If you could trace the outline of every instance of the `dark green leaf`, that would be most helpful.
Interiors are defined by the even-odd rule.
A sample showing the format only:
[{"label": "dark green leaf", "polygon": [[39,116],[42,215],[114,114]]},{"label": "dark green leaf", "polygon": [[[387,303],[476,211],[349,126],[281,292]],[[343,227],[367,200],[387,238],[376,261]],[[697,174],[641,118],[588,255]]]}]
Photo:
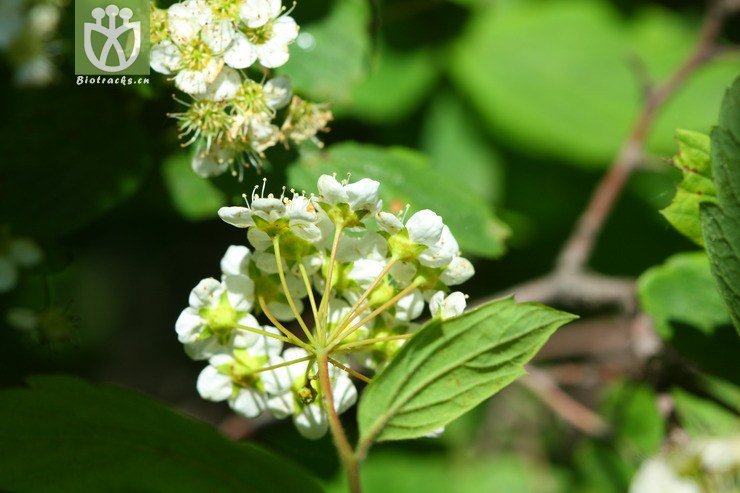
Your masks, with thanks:
[{"label": "dark green leaf", "polygon": [[642,274],[638,281],[638,295],[643,309],[652,317],[656,330],[665,338],[672,338],[674,331],[671,322],[685,323],[699,328],[705,333],[712,333],[715,328],[730,323],[729,317],[712,279],[707,256],[702,252],[675,254],[663,264],[649,269]]},{"label": "dark green leaf", "polygon": [[298,165],[289,169],[289,182],[292,187],[314,190],[319,175],[335,173],[341,175],[352,172],[353,179],[372,178],[381,182],[380,193],[386,210],[397,212],[409,204],[416,210],[428,208],[439,214],[450,228],[464,251],[481,256],[494,257],[501,255],[504,250],[503,240],[508,236],[508,228],[492,214],[489,205],[462,182],[433,168],[425,156],[417,152],[400,147],[384,148],[350,142],[332,146],[324,152],[306,154]]},{"label": "dark green leaf", "polygon": [[287,491],[320,492],[319,486],[300,469],[256,447],[231,441],[208,426],[181,415],[142,395],[110,386],[90,384],[72,377],[48,376],[29,379],[30,389],[12,389],[0,391],[0,483],[0,488],[20,492],[174,492],[264,492]]},{"label": "dark green leaf", "polygon": [[358,422],[362,441],[374,440],[381,441],[408,439],[423,436],[443,426],[500,390],[525,373],[523,366],[537,351],[557,328],[573,320],[575,316],[533,303],[518,304],[509,298],[489,303],[458,317],[444,321],[431,320],[409,341],[365,390],[358,408]]},{"label": "dark green leaf", "polygon": [[704,202],[711,202],[716,203],[716,189],[712,180],[710,140],[708,135],[685,130],[677,130],[676,134],[679,150],[672,162],[683,174],[683,178],[673,199],[669,206],[660,211],[675,228],[697,244],[704,246],[701,227],[700,204]]},{"label": "dark green leaf", "polygon": [[3,152],[0,169],[0,218],[12,225],[14,231],[41,237],[55,237],[77,229],[102,215],[135,193],[152,161],[148,155],[147,134],[143,131],[141,113],[136,113],[137,102],[131,101],[130,95],[110,86],[73,88],[62,86],[41,91],[24,91],[12,95],[2,113],[9,116],[0,122],[0,148]]},{"label": "dark green leaf", "polygon": [[725,96],[720,113],[719,126],[712,131],[712,164],[717,192],[717,204],[706,203],[701,205],[702,226],[706,248],[710,261],[712,273],[719,288],[721,296],[730,312],[735,327],[740,335],[740,79],[737,79]]},{"label": "dark green leaf", "polygon": [[215,217],[218,208],[226,204],[226,199],[223,193],[207,179],[197,175],[191,168],[191,156],[182,153],[168,157],[163,164],[163,175],[170,194],[170,198],[174,206],[183,217],[192,220],[211,219]]}]

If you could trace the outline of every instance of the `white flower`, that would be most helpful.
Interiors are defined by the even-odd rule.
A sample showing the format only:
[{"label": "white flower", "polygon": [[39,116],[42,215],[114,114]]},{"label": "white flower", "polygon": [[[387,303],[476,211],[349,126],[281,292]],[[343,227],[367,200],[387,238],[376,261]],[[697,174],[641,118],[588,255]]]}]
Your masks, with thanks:
[{"label": "white flower", "polygon": [[195,173],[202,177],[208,177],[220,175],[228,169],[234,158],[230,150],[215,143],[212,143],[209,148],[203,149],[203,147],[208,147],[201,142],[193,155],[191,163],[192,168]]},{"label": "white flower", "polygon": [[170,38],[178,45],[184,45],[190,43],[198,37],[201,30],[211,19],[211,12],[206,3],[200,0],[186,0],[185,2],[177,3],[170,6],[167,10],[167,24]]},{"label": "white flower", "polygon": [[439,278],[445,285],[450,286],[462,284],[474,275],[474,268],[470,261],[463,257],[455,256],[447,267],[444,269]]},{"label": "white flower", "polygon": [[404,226],[400,219],[395,215],[388,212],[381,211],[376,214],[376,221],[378,226],[380,230],[388,233],[392,235],[396,234],[402,230]]},{"label": "white flower", "polygon": [[730,472],[735,468],[740,466],[740,437],[734,436],[735,437],[716,438],[708,439],[698,443],[696,447],[698,450],[704,470],[714,473],[721,474]]},{"label": "white flower", "polygon": [[248,313],[253,304],[254,283],[245,275],[225,275],[221,282],[211,278],[202,280],[191,292],[189,300],[189,307],[183,310],[176,323],[178,338],[186,347],[188,354],[195,359],[205,359],[233,345],[240,347],[247,347],[254,344],[256,338],[255,334],[236,327],[240,325],[255,328],[260,326],[254,317]]},{"label": "white flower", "polygon": [[206,93],[221,71],[225,61],[217,54],[231,42],[232,35],[228,23],[214,22],[211,9],[203,0],[186,0],[185,2],[172,4],[167,11],[166,29],[168,37],[153,45],[150,54],[150,66],[156,71],[167,75],[174,74],[174,80],[177,87],[188,94],[199,95]]},{"label": "white flower", "polygon": [[241,20],[250,28],[256,28],[264,26],[269,21],[275,18],[280,14],[282,7],[281,0],[245,0],[242,4],[239,13]]},{"label": "white flower", "polygon": [[427,209],[418,212],[411,216],[405,226],[408,232],[410,242],[421,244],[430,247],[439,241],[441,237],[443,228],[443,223],[442,218],[432,211]]},{"label": "white flower", "polygon": [[236,36],[237,31],[231,19],[214,19],[204,25],[200,33],[202,39],[214,53],[221,53],[227,48]]},{"label": "white flower", "polygon": [[30,268],[39,263],[43,258],[43,253],[39,247],[30,239],[23,237],[17,237],[10,240],[4,247],[5,252],[0,252],[0,293],[8,292],[14,288],[18,281],[19,274],[18,267]]},{"label": "white flower", "polygon": [[406,322],[410,321],[420,316],[424,308],[424,301],[423,296],[420,290],[416,289],[398,301],[395,308],[395,315],[397,319]]},{"label": "white flower", "polygon": [[268,106],[275,110],[280,109],[286,106],[290,103],[292,95],[292,87],[289,78],[282,76],[284,77],[277,77],[270,80],[264,85],[264,95]]},{"label": "white flower", "polygon": [[[208,366],[202,370],[197,382],[197,389],[200,395],[205,399],[216,401],[228,400],[230,405],[234,410],[247,417],[254,418],[264,411],[269,394],[281,391],[274,369],[265,371],[256,371],[269,366],[273,366],[283,361],[277,356],[281,347],[280,341],[262,336],[264,343],[256,345],[249,349],[237,349],[231,354],[217,354],[210,358]],[[277,332],[276,328],[264,327],[272,332]]]},{"label": "white flower", "polygon": [[466,307],[466,302],[465,295],[461,292],[457,291],[452,293],[445,297],[445,293],[442,291],[438,291],[434,293],[429,301],[429,306],[432,317],[439,317],[443,320],[457,316],[463,313]]},{"label": "white flower", "polygon": [[281,16],[265,27],[269,26],[269,36],[265,39],[254,42],[259,63],[266,68],[274,68],[282,66],[288,61],[289,57],[288,45],[297,38],[299,29],[294,19],[288,16]]},{"label": "white flower", "polygon": [[679,477],[677,473],[673,470],[665,460],[661,458],[652,458],[643,463],[634,478],[629,489],[629,493],[703,493],[698,484],[689,479]]},{"label": "white flower", "polygon": [[223,65],[223,61],[215,58],[210,58],[203,65],[196,68],[182,68],[175,76],[174,80],[177,87],[184,92],[193,95],[203,94],[207,91],[209,86],[217,77],[221,70]]},{"label": "white flower", "polygon": [[224,67],[216,78],[207,88],[202,97],[215,101],[225,101],[233,99],[241,85],[242,81],[241,76],[236,70],[228,67]]},{"label": "white flower", "polygon": [[457,242],[448,227],[444,224],[442,232],[439,240],[421,253],[418,258],[421,264],[430,267],[444,267],[450,264],[455,257],[459,254],[459,246]]},{"label": "white flower", "polygon": [[382,205],[378,197],[379,182],[370,179],[364,178],[354,183],[339,182],[333,175],[322,175],[318,181],[318,189],[323,201],[331,205],[335,205],[339,203],[347,203],[353,211],[365,210],[370,214],[375,214]]},{"label": "white flower", "polygon": [[240,32],[235,32],[232,42],[223,54],[224,60],[227,65],[236,69],[242,69],[247,68],[256,62],[258,56],[257,47],[250,42],[244,34]]},{"label": "white flower", "polygon": [[150,50],[150,67],[154,70],[165,75],[169,75],[178,70],[181,61],[180,50],[174,43],[168,40],[163,41],[153,45]]},{"label": "white flower", "polygon": [[251,252],[246,246],[238,245],[231,245],[227,250],[220,262],[220,267],[223,273],[227,275],[239,275],[237,274],[247,275]]},{"label": "white flower", "polygon": [[223,207],[219,209],[218,214],[227,223],[240,228],[251,228],[248,233],[250,241],[257,250],[263,250],[272,246],[272,239],[261,230],[255,221],[255,217],[269,224],[273,224],[283,219],[288,219],[288,225],[290,229],[297,237],[310,242],[317,242],[321,237],[321,231],[317,225],[318,215],[311,200],[294,192],[292,200],[282,197],[278,198],[270,194],[266,197],[254,196],[252,202],[246,207]]}]

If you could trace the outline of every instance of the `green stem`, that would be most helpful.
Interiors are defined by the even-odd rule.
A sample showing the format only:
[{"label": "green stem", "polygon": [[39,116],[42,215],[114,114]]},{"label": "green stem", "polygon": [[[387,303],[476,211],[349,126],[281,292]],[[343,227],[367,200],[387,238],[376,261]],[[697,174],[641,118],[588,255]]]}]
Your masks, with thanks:
[{"label": "green stem", "polygon": [[274,252],[277,264],[279,277],[288,303],[295,317],[310,343],[315,345],[315,341],[310,331],[296,308],[294,301],[288,287],[282,263],[280,251],[279,239],[276,235],[273,239]]},{"label": "green stem", "polygon": [[398,340],[409,339],[414,334],[400,334],[400,335],[381,337],[361,340],[338,345],[335,349],[337,351],[342,351],[348,349],[352,349],[362,347],[368,345],[373,345],[380,342],[385,342],[389,341]]},{"label": "green stem", "polygon": [[353,318],[363,312],[360,308],[365,300],[370,296],[372,292],[385,277],[389,273],[391,269],[398,261],[396,258],[391,258],[384,268],[369,287],[365,291],[358,300],[351,308],[350,310],[337,326],[335,330],[335,335],[341,333],[351,322]]},{"label": "green stem", "polygon": [[235,327],[244,330],[264,336],[279,340],[285,342],[290,343],[294,342],[286,337],[282,336],[262,330],[239,324],[236,324]]},{"label": "green stem", "polygon": [[[308,295],[312,311],[314,318],[314,323],[315,329],[318,325],[318,321],[319,321],[317,308],[310,280],[306,269],[302,262],[299,262],[299,269],[305,285]],[[318,329],[317,331],[317,338],[318,336]]]},{"label": "green stem", "polygon": [[367,316],[348,329],[343,332],[337,332],[332,338],[330,342],[329,347],[333,349],[339,342],[348,337],[362,326],[393,306],[402,298],[410,293],[421,285],[421,281],[412,283],[401,291],[388,301],[383,304]]},{"label": "green stem", "polygon": [[316,327],[320,328],[323,327],[321,340],[326,342],[328,335],[326,327],[328,327],[328,309],[329,299],[333,277],[334,266],[339,243],[343,227],[336,226],[336,228],[331,250],[328,273],[325,283],[325,288],[323,296],[320,302],[319,311],[319,319],[315,322]]},{"label": "green stem", "polygon": [[338,415],[335,409],[329,372],[329,359],[327,351],[324,351],[317,354],[318,362],[319,378],[321,389],[322,400],[325,412],[327,413],[329,426],[335,445],[339,453],[340,459],[346,472],[351,493],[361,493],[361,487],[359,473],[359,461],[347,437]]},{"label": "green stem", "polygon": [[302,341],[280,323],[269,310],[265,301],[263,297],[259,295],[258,300],[259,304],[263,312],[268,318],[272,324],[286,336],[290,341],[290,342],[311,352],[311,346],[310,346]]}]

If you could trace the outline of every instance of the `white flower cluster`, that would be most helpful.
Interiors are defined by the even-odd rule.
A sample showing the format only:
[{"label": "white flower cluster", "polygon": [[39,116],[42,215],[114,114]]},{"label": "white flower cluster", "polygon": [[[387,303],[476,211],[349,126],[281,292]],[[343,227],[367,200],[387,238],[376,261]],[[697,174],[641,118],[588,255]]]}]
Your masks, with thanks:
[{"label": "white flower cluster", "polygon": [[684,444],[659,456],[651,458],[644,462],[633,479],[629,492],[634,493],[737,493],[737,479],[740,474],[740,436],[707,438]]},{"label": "white flower cluster", "polygon": [[[325,128],[332,116],[326,105],[309,103],[293,96],[289,80],[283,77],[272,79],[263,84],[249,78],[245,71],[251,67],[261,68],[260,77],[264,78],[264,71],[284,65],[289,59],[288,47],[297,37],[299,28],[294,19],[285,12],[280,0],[185,0],[164,10],[152,5],[150,19],[151,40],[150,65],[156,71],[173,77],[175,86],[193,98],[184,111],[170,115],[180,121],[181,138],[186,138],[184,145],[197,143],[193,166],[194,171],[203,177],[219,175],[228,170],[242,178],[243,168],[253,165],[259,166],[265,150],[281,142],[311,140],[318,143],[315,134]],[[289,105],[281,126],[275,123],[277,111]]]},{"label": "white flower cluster", "polygon": [[[198,390],[205,399],[227,400],[234,410],[251,418],[266,410],[279,418],[292,416],[299,431],[308,438],[321,437],[329,426],[321,401],[322,390],[317,379],[317,355],[329,354],[331,391],[336,412],[341,413],[354,403],[358,395],[350,376],[368,381],[362,372],[382,367],[419,326],[416,321],[428,305],[432,317],[450,318],[461,314],[466,305],[465,296],[459,292],[449,293],[449,287],[464,282],[475,273],[471,263],[459,255],[458,244],[441,217],[428,209],[417,212],[407,219],[381,210],[377,181],[365,179],[350,183],[325,174],[318,179],[318,196],[294,193],[277,195],[254,192],[246,207],[223,207],[218,214],[228,224],[247,229],[247,237],[253,248],[230,246],[221,262],[221,279],[205,279],[191,292],[189,305],[175,323],[179,339],[193,359],[210,359],[198,381]],[[265,316],[271,325],[262,325],[256,317]],[[283,324],[290,322],[301,338]]]},{"label": "white flower cluster", "polygon": [[14,82],[22,86],[45,86],[52,82],[57,74],[57,69],[52,59],[54,55],[60,51],[59,41],[55,40],[63,7],[67,4],[67,0],[1,0],[0,5],[0,51],[6,52],[9,60],[14,67]]},{"label": "white flower cluster", "polygon": [[11,237],[9,233],[0,230],[0,294],[9,292],[18,284],[20,268],[29,268],[38,264],[43,258],[43,253],[33,240],[25,237]]}]

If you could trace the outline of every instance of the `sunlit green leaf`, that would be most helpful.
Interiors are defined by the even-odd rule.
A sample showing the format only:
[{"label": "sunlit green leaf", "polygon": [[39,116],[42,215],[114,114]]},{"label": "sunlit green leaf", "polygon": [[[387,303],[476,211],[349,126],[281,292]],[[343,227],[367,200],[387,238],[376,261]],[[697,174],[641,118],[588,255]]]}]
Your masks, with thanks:
[{"label": "sunlit green leaf", "polygon": [[708,135],[685,130],[676,130],[679,151],[673,159],[673,165],[682,171],[683,178],[670,205],[664,209],[660,211],[675,228],[696,243],[703,246],[703,240],[701,228],[700,207],[701,202],[716,202],[716,192],[711,170],[710,140]]},{"label": "sunlit green leaf", "polygon": [[713,328],[730,323],[729,318],[712,278],[708,258],[703,252],[675,254],[663,264],[649,269],[642,274],[638,282],[638,295],[643,309],[652,317],[656,330],[665,338],[671,338],[674,330],[670,322],[679,322],[694,326],[706,333],[713,332]]},{"label": "sunlit green leaf", "polygon": [[[642,105],[644,78],[660,82],[691,50],[699,29],[669,11],[651,9],[634,15],[634,25],[625,22],[607,1],[552,0],[499,3],[479,10],[465,35],[457,45],[451,64],[453,79],[469,96],[494,131],[527,152],[549,155],[590,166],[606,166],[618,151]],[[650,149],[662,154],[671,154],[673,132],[676,126],[707,132],[716,120],[714,101],[718,103],[723,89],[737,73],[737,58],[729,57],[711,63],[689,80],[668,103],[653,127],[648,141]]]},{"label": "sunlit green leaf", "polygon": [[491,202],[499,201],[502,197],[504,185],[503,176],[503,167],[500,159],[470,117],[469,112],[451,93],[444,93],[435,97],[422,128],[421,143],[423,149],[429,155],[432,165],[437,169],[451,176],[461,177],[475,193]]},{"label": "sunlit green leaf", "polygon": [[163,164],[163,175],[170,194],[170,198],[174,206],[183,217],[190,220],[211,219],[219,208],[227,202],[222,192],[207,179],[197,175],[191,168],[191,156],[182,153],[169,157]]},{"label": "sunlit green leaf", "polygon": [[355,87],[352,93],[351,101],[347,104],[336,108],[337,115],[341,116],[346,112],[362,120],[372,122],[388,124],[405,116],[417,106],[424,99],[436,80],[438,72],[432,52],[427,50],[405,51],[398,51],[382,44],[379,51],[374,57],[374,61],[367,78]]},{"label": "sunlit green leaf", "polygon": [[331,146],[324,152],[306,154],[297,165],[289,169],[289,186],[313,190],[319,175],[335,173],[341,176],[351,172],[354,180],[368,177],[381,182],[380,193],[386,210],[397,212],[403,210],[408,203],[414,211],[428,208],[439,214],[450,228],[464,251],[481,256],[495,257],[501,255],[504,249],[503,241],[508,235],[508,228],[493,215],[488,204],[462,181],[435,170],[424,155],[412,150],[398,147],[385,148],[348,142]]},{"label": "sunlit green leaf", "polygon": [[712,164],[717,193],[717,204],[707,203],[701,205],[702,226],[706,248],[709,256],[712,272],[725,304],[729,310],[735,327],[740,335],[740,78],[726,93],[720,114],[719,126],[712,131]]},{"label": "sunlit green leaf", "polygon": [[383,441],[416,438],[430,433],[454,419],[497,392],[525,373],[523,366],[536,352],[556,329],[572,320],[575,316],[533,303],[518,304],[512,299],[502,299],[484,305],[461,316],[446,321],[432,320],[417,332],[365,390],[359,405],[358,418],[361,439]]},{"label": "sunlit green leaf", "polygon": [[289,76],[294,88],[298,93],[318,102],[330,102],[341,105],[350,101],[353,88],[366,77],[370,47],[369,24],[369,3],[363,0],[344,0],[337,2],[329,15],[318,22],[301,26],[301,33],[295,45],[291,47],[291,55],[287,64],[279,69],[277,73]]},{"label": "sunlit green leaf", "polygon": [[[473,460],[456,461],[444,456],[378,451],[369,455],[362,467],[363,493],[406,493],[418,491],[426,493],[460,493],[503,492],[552,493],[564,491],[558,488],[557,481],[554,472],[558,472],[556,467],[540,467],[525,457],[499,453],[491,456],[476,456]],[[340,478],[327,489],[332,493],[346,493],[344,478]]]},{"label": "sunlit green leaf", "polygon": [[287,491],[320,492],[320,487],[300,469],[256,447],[231,441],[208,426],[181,415],[143,395],[110,386],[93,385],[72,377],[37,377],[29,380],[30,388],[0,390],[0,480],[0,488],[15,491],[74,493],[91,491],[192,492],[264,492]]},{"label": "sunlit green leaf", "polygon": [[665,436],[665,425],[663,417],[658,408],[656,394],[649,386],[630,382],[622,382],[609,389],[603,411],[613,428],[617,444],[625,452],[631,454],[637,452],[643,456],[653,455],[658,453]]},{"label": "sunlit green leaf", "polygon": [[726,436],[740,432],[740,409],[736,409],[734,412],[714,402],[697,396],[677,388],[671,392],[676,408],[677,415],[682,426],[687,432],[696,437],[704,437],[708,435],[719,436]]}]

